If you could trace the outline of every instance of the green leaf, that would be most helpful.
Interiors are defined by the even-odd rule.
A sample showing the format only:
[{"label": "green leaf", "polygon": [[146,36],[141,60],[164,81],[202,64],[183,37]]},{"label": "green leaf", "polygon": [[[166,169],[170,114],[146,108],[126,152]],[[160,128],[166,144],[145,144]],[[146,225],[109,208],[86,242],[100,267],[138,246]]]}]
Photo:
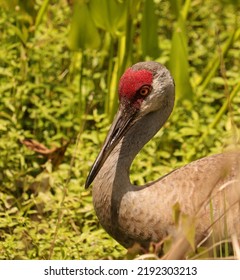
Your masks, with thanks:
[{"label": "green leaf", "polygon": [[49,2],[49,0],[44,0],[44,3],[43,1],[42,5],[37,14],[35,22],[35,30],[37,29],[42,20],[45,13],[46,13]]},{"label": "green leaf", "polygon": [[159,52],[158,39],[158,22],[157,17],[155,13],[156,8],[153,0],[147,0],[144,2],[143,15],[141,27],[141,40],[142,52],[144,57],[149,56],[154,59],[160,56]]},{"label": "green leaf", "polygon": [[179,221],[181,216],[181,212],[180,205],[177,201],[177,204],[176,202],[174,206],[173,204],[172,210],[173,208],[173,220],[176,226],[180,225],[179,224]]},{"label": "green leaf", "polygon": [[170,1],[170,6],[172,11],[176,18],[178,18],[180,14],[181,9],[183,2],[183,0],[170,0],[169,3]]},{"label": "green leaf", "polygon": [[196,130],[195,126],[194,128],[188,127],[184,127],[180,129],[179,133],[185,136],[198,136],[199,134],[200,133]]},{"label": "green leaf", "polygon": [[195,247],[195,222],[193,218],[188,216],[188,215],[181,214],[181,224],[183,232],[187,240],[190,244],[193,250]]},{"label": "green leaf", "polygon": [[87,5],[84,1],[78,0],[80,1],[76,1],[74,8],[73,20],[72,20],[70,33],[69,38],[69,46],[72,50],[97,49],[99,48],[101,42],[100,40],[100,36],[96,26],[93,21]]},{"label": "green leaf", "polygon": [[181,16],[180,16],[176,24],[174,32],[172,38],[172,43],[170,55],[169,68],[172,74],[175,81],[176,89],[176,99],[190,99],[193,97],[193,93],[189,77],[189,67],[188,56],[187,43],[188,45],[185,24]]},{"label": "green leaf", "polygon": [[123,1],[123,2],[112,0],[113,1],[103,0],[91,0],[89,3],[89,10],[92,18],[96,26],[112,34],[112,35],[116,35],[118,31],[119,30],[124,28],[126,23],[127,9],[128,1]]}]

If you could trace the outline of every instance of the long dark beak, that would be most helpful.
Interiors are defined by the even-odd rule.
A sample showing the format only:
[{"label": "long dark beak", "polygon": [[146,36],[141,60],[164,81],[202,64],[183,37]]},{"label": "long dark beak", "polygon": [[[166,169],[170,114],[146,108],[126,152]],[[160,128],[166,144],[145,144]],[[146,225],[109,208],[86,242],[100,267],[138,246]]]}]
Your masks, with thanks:
[{"label": "long dark beak", "polygon": [[106,160],[111,152],[118,143],[126,133],[133,123],[137,112],[137,110],[130,106],[127,110],[126,107],[120,108],[122,107],[120,107],[117,113],[113,122],[106,138],[103,146],[90,171],[88,176],[86,180],[85,187],[87,189],[93,181]]}]

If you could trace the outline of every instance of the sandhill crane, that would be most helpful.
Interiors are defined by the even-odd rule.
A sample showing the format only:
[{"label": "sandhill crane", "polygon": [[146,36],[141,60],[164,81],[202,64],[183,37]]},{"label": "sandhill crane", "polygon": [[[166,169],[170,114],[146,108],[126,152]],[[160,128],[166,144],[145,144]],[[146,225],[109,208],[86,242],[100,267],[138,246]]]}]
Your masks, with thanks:
[{"label": "sandhill crane", "polygon": [[130,183],[129,172],[132,161],[144,145],[151,139],[167,120],[173,108],[174,102],[174,82],[169,71],[162,64],[151,62],[140,62],[127,69],[120,79],[118,92],[120,101],[119,108],[101,151],[95,161],[86,181],[86,189],[93,181],[93,201],[95,210],[101,224],[109,234],[128,249],[136,242],[145,247],[151,242],[158,242],[168,235],[174,236],[176,229],[173,217],[173,205],[179,205],[181,213],[193,217],[198,217],[195,227],[196,233],[196,241],[203,240],[212,229],[217,238],[222,238],[235,233],[240,234],[240,195],[239,170],[240,152],[222,153],[197,160],[181,168],[177,169],[157,180],[142,186],[136,186]]}]

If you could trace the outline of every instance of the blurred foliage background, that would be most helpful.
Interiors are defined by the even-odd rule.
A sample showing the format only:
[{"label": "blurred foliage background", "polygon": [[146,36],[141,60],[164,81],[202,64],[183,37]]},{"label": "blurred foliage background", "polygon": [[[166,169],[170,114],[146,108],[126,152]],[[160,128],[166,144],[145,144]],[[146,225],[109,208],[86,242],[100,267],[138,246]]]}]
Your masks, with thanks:
[{"label": "blurred foliage background", "polygon": [[139,61],[154,60],[164,64],[170,69],[175,79],[177,100],[173,114],[164,127],[136,158],[131,169],[131,181],[136,184],[143,184],[195,159],[238,146],[239,140],[240,116],[240,4],[238,0],[213,1],[195,0],[64,0],[0,0],[0,32],[1,36],[0,55],[0,259],[120,259],[127,258],[126,250],[111,238],[100,226],[93,209],[90,190],[84,190],[85,178],[100,148],[117,108],[117,87],[119,78],[127,67]]}]

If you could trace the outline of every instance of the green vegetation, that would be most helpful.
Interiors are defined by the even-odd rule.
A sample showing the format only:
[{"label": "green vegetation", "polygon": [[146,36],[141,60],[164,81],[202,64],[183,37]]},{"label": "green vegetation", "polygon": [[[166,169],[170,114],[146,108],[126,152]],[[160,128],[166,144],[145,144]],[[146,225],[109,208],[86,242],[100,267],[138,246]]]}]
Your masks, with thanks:
[{"label": "green vegetation", "polygon": [[101,146],[117,107],[117,85],[119,77],[128,66],[141,60],[155,60],[168,66],[173,74],[176,83],[177,103],[170,119],[164,127],[135,159],[131,171],[132,182],[142,184],[155,179],[192,160],[236,146],[239,141],[240,117],[240,11],[239,1],[168,0],[141,0],[105,1],[63,0],[8,1],[0,0],[0,31],[1,35],[0,58],[0,259],[127,259],[126,251],[101,228],[92,206],[91,190],[84,190],[85,178]]}]

